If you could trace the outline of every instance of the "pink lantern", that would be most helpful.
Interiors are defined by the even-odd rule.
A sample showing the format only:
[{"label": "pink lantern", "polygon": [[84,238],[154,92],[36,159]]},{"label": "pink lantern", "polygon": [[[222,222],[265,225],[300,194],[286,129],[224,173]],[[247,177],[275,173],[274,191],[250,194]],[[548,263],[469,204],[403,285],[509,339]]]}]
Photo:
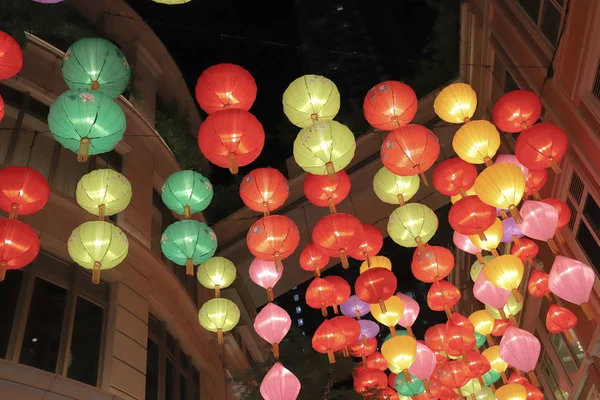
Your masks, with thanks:
[{"label": "pink lantern", "polygon": [[273,355],[277,360],[279,357],[279,344],[287,334],[291,326],[291,319],[287,312],[282,308],[270,302],[255,316],[254,329],[260,337],[272,345]]},{"label": "pink lantern", "polygon": [[252,281],[256,284],[267,290],[268,298],[269,301],[273,301],[274,297],[273,288],[283,275],[283,269],[277,268],[275,261],[268,261],[255,258],[249,268],[249,274]]},{"label": "pink lantern", "polygon": [[455,231],[453,235],[453,241],[456,246],[460,249],[470,254],[474,254],[477,258],[481,265],[484,265],[483,257],[481,253],[482,249],[475,245],[470,239],[468,235],[464,235],[459,233]]},{"label": "pink lantern", "polygon": [[553,239],[553,237],[557,229],[558,221],[558,212],[555,207],[541,201],[525,200],[521,208],[520,213],[524,221],[518,225],[521,231],[524,235],[534,239],[547,242],[554,254],[558,254],[558,249]]},{"label": "pink lantern", "polygon": [[414,335],[411,328],[418,316],[420,311],[420,307],[418,303],[413,298],[402,293],[398,293],[395,295],[402,300],[404,304],[404,312],[398,324],[403,327],[407,330],[410,336],[414,337]]},{"label": "pink lantern", "polygon": [[494,164],[510,163],[518,166],[522,171],[525,178],[527,178],[527,177],[529,173],[529,169],[519,162],[516,156],[511,154],[501,154],[496,157]]},{"label": "pink lantern", "polygon": [[422,380],[426,380],[430,378],[434,371],[437,363],[437,359],[435,353],[426,345],[420,341],[417,341],[417,348],[416,357],[412,364],[409,368],[409,373]]},{"label": "pink lantern", "polygon": [[499,349],[501,359],[520,371],[527,372],[533,385],[540,387],[534,372],[540,353],[541,347],[539,340],[533,335],[527,331],[512,326],[508,326],[500,342]]},{"label": "pink lantern", "polygon": [[263,380],[260,387],[260,393],[265,400],[296,400],[299,394],[301,387],[301,383],[295,375],[288,370],[280,363],[276,363],[266,375]]},{"label": "pink lantern", "polygon": [[498,309],[500,313],[503,313],[502,309],[506,304],[511,293],[510,291],[496,286],[486,279],[484,273],[479,273],[473,288],[473,292],[476,299],[489,306]]},{"label": "pink lantern", "polygon": [[551,292],[562,299],[581,306],[589,320],[594,320],[594,314],[588,303],[591,292],[594,284],[595,276],[594,269],[574,259],[558,255],[555,259],[548,278],[548,285]]}]

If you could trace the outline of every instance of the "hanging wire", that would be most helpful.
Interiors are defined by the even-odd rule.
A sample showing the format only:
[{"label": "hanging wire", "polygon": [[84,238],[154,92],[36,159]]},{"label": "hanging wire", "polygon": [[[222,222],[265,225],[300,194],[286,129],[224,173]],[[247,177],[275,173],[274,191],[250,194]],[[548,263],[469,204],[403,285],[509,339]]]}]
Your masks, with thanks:
[{"label": "hanging wire", "polygon": [[548,81],[554,77],[554,62],[556,57],[565,32],[568,20],[571,2],[571,0],[567,0],[565,7],[564,17],[562,26],[557,41],[556,46],[553,53],[548,66],[547,67],[547,74],[542,83],[539,94],[540,101],[542,101],[544,88]]}]

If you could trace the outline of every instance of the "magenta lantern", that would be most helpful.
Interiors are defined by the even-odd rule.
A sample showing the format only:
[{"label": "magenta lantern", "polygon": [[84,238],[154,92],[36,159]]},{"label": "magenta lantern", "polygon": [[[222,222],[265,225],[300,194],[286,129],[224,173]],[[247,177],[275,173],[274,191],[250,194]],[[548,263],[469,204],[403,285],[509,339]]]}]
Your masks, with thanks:
[{"label": "magenta lantern", "polygon": [[485,278],[484,273],[479,273],[473,288],[473,292],[476,299],[489,306],[497,309],[502,313],[502,309],[506,304],[511,293],[511,291],[495,286]]},{"label": "magenta lantern", "polygon": [[519,162],[516,156],[511,154],[501,154],[496,157],[494,164],[498,164],[509,163],[516,165],[521,169],[525,178],[527,178],[527,177],[529,173],[529,169]]},{"label": "magenta lantern", "polygon": [[541,347],[539,340],[532,334],[527,331],[512,326],[508,326],[500,342],[499,349],[501,359],[509,364],[518,370],[529,373],[529,376],[534,386],[538,386],[537,379],[533,373],[535,369],[540,353]]},{"label": "magenta lantern", "polygon": [[259,336],[272,345],[274,358],[279,359],[279,344],[287,334],[291,326],[291,319],[288,313],[282,308],[270,302],[255,316],[254,328]]},{"label": "magenta lantern", "polygon": [[255,258],[249,268],[249,274],[252,281],[256,284],[267,290],[268,298],[269,302],[274,300],[273,288],[283,275],[283,269],[277,268],[275,261],[268,261]]},{"label": "magenta lantern", "polygon": [[297,377],[283,366],[281,363],[275,363],[266,375],[263,380],[260,387],[260,393],[265,400],[296,400],[299,394],[301,388],[301,384]]},{"label": "magenta lantern", "polygon": [[367,315],[370,311],[370,304],[365,302],[360,299],[355,295],[351,295],[344,303],[340,305],[340,309],[343,315],[354,317],[358,319],[362,316]]},{"label": "magenta lantern", "polygon": [[414,337],[414,335],[411,328],[418,316],[420,311],[420,307],[417,301],[416,302],[413,298],[402,293],[398,293],[395,295],[402,300],[404,304],[404,312],[398,324],[403,327],[407,330],[410,336]]},{"label": "magenta lantern", "polygon": [[416,357],[412,364],[409,368],[409,373],[422,380],[426,380],[429,379],[435,369],[437,362],[436,355],[430,348],[420,341],[417,341],[417,348]]},{"label": "magenta lantern", "polygon": [[520,210],[523,221],[518,227],[524,235],[534,239],[547,242],[554,254],[558,254],[558,249],[553,239],[555,233],[558,225],[558,210],[553,206],[541,201],[525,200]]},{"label": "magenta lantern", "polygon": [[548,285],[551,292],[562,299],[581,306],[589,320],[594,320],[594,315],[588,303],[595,279],[595,274],[593,268],[574,259],[558,255],[555,259],[548,278]]}]

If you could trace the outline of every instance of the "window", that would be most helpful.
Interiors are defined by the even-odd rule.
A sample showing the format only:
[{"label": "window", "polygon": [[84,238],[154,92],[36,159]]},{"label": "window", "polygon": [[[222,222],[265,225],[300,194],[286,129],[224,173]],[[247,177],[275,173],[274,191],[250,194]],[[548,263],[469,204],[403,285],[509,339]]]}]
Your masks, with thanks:
[{"label": "window", "polygon": [[518,85],[508,70],[505,70],[504,83],[504,92],[506,93],[520,89]]},{"label": "window", "polygon": [[560,385],[560,379],[558,374],[550,358],[547,353],[542,354],[541,370],[543,375],[546,379],[550,388],[554,394],[556,400],[568,400],[568,394]]},{"label": "window", "polygon": [[300,327],[304,325],[304,322],[302,318],[299,318],[297,321],[298,326]]},{"label": "window", "polygon": [[300,306],[296,306],[296,310],[295,308],[296,314],[298,314],[302,313],[302,307]]},{"label": "window", "polygon": [[524,10],[553,46],[556,46],[564,17],[565,8],[562,0],[518,0],[518,1]]},{"label": "window", "polygon": [[298,302],[299,300],[299,296],[298,294],[294,294],[293,297],[294,302]]}]

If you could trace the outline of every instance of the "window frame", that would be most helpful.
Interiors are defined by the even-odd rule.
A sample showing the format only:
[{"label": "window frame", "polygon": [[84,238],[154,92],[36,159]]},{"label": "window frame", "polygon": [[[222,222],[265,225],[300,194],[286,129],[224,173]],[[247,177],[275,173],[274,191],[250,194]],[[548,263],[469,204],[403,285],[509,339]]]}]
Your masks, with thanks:
[{"label": "window frame", "polygon": [[514,4],[513,9],[522,21],[524,26],[541,46],[545,53],[550,57],[556,48],[556,43],[552,43],[550,40],[542,30],[542,23],[546,2],[550,3],[558,10],[561,15],[558,30],[559,37],[564,22],[566,3],[561,5],[557,0],[539,0],[537,21],[534,21],[521,4],[520,0],[511,0]]}]

